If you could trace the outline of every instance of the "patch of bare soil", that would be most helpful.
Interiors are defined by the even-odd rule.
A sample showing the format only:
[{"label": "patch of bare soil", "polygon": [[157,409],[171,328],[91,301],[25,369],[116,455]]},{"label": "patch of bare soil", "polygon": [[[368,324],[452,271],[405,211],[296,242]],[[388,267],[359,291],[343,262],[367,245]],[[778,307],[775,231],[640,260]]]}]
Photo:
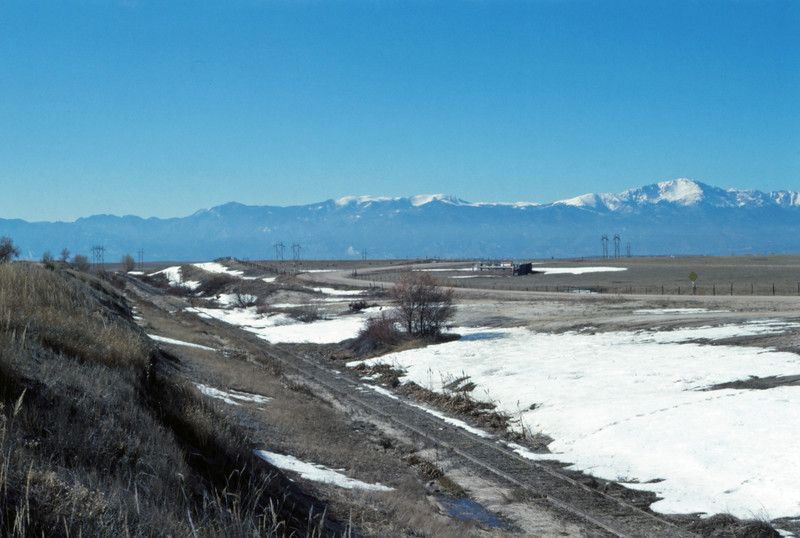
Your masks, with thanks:
[{"label": "patch of bare soil", "polygon": [[786,376],[753,377],[743,380],[739,380],[716,384],[703,389],[707,391],[727,389],[743,389],[764,390],[782,386],[793,386],[800,385],[800,375],[790,375]]}]

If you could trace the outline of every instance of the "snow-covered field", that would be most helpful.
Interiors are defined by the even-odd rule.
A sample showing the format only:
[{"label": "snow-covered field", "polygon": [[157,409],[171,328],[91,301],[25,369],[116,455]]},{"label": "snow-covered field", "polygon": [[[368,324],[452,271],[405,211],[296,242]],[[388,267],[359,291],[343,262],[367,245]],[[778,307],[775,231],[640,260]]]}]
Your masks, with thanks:
[{"label": "snow-covered field", "polygon": [[441,392],[448,381],[466,374],[477,386],[472,396],[495,402],[499,409],[521,419],[526,427],[553,437],[549,456],[519,450],[528,457],[559,460],[599,477],[624,482],[630,487],[656,492],[661,498],[652,508],[663,513],[730,513],[743,518],[800,516],[800,466],[796,465],[796,447],[800,445],[800,386],[785,386],[764,390],[704,390],[712,385],[745,378],[800,374],[800,355],[763,349],[707,343],[734,336],[778,333],[798,325],[775,320],[665,331],[576,332],[560,334],[538,333],[522,328],[490,329],[460,329],[461,340],[384,356],[366,362],[391,364],[405,371],[404,379]]},{"label": "snow-covered field", "polygon": [[340,472],[318,464],[303,461],[290,455],[284,455],[262,450],[255,450],[256,455],[262,459],[281,469],[297,473],[303,478],[308,480],[331,484],[346,489],[356,489],[372,491],[391,491],[393,488],[378,483],[372,484],[351,478]]}]

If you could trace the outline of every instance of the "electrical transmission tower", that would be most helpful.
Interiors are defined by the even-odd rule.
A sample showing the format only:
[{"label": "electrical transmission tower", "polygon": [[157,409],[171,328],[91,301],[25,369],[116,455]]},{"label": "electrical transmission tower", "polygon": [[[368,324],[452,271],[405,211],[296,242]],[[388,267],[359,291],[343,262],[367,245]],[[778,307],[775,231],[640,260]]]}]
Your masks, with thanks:
[{"label": "electrical transmission tower", "polygon": [[296,262],[300,260],[301,249],[302,249],[301,245],[297,243],[293,243],[291,246],[293,260]]},{"label": "electrical transmission tower", "polygon": [[626,254],[629,259],[631,256],[631,244],[629,240],[626,244]]},{"label": "electrical transmission tower", "polygon": [[143,270],[144,250],[140,248],[138,251],[138,258],[139,270]]},{"label": "electrical transmission tower", "polygon": [[92,258],[92,263],[95,270],[104,270],[104,258],[105,248],[104,246],[96,245],[91,248]]},{"label": "electrical transmission tower", "polygon": [[285,246],[282,242],[278,242],[274,244],[276,259],[277,260],[284,260],[284,254]]},{"label": "electrical transmission tower", "polygon": [[362,250],[362,260],[366,261],[367,259],[367,249],[365,248],[363,249]]},{"label": "electrical transmission tower", "polygon": [[602,255],[603,259],[607,259],[608,257],[608,244],[609,240],[607,235],[603,234],[601,238],[602,248]]},{"label": "electrical transmission tower", "polygon": [[614,258],[620,258],[620,243],[621,239],[619,234],[614,234],[613,238],[614,246]]}]

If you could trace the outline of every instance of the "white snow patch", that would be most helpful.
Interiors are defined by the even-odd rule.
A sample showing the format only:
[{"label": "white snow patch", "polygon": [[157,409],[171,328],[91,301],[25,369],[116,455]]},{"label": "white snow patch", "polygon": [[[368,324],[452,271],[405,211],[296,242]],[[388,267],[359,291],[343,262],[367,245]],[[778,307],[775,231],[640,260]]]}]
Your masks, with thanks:
[{"label": "white snow patch", "polygon": [[478,436],[484,438],[491,438],[492,436],[486,432],[470,425],[463,421],[448,416],[438,411],[422,405],[408,402],[410,405],[426,412],[440,419],[449,424],[465,430]]},{"label": "white snow patch", "polygon": [[216,351],[215,349],[210,347],[192,343],[160,336],[156,335],[148,334],[148,337],[156,341],[168,344],[177,345],[199,349],[211,351]]},{"label": "white snow patch", "polygon": [[215,296],[215,301],[224,307],[233,307],[240,306],[242,303],[247,304],[257,301],[258,297],[250,294],[234,294],[225,293]]},{"label": "white snow patch", "polygon": [[[370,384],[364,384],[363,386],[368,388],[378,393],[395,400],[399,400],[399,397],[390,391],[382,387]],[[377,376],[366,376],[361,379],[371,379]]]},{"label": "white snow patch", "polygon": [[142,271],[132,270],[133,271],[128,271],[127,274],[131,275],[140,276],[146,274]]},{"label": "white snow patch", "polygon": [[704,308],[665,308],[663,309],[638,309],[633,312],[637,314],[660,315],[701,314],[719,313],[730,312],[726,310],[711,310]]},{"label": "white snow patch", "polygon": [[577,275],[589,273],[608,272],[615,272],[626,271],[628,268],[618,267],[604,267],[600,266],[596,267],[544,267],[536,266],[533,271],[542,272],[545,274],[570,274]]},{"label": "white snow patch", "polygon": [[222,264],[217,262],[205,262],[203,263],[197,263],[193,264],[193,266],[205,271],[213,273],[221,273],[236,277],[243,277],[243,271],[230,269]]},{"label": "white snow patch", "polygon": [[187,311],[206,316],[240,327],[255,334],[261,338],[274,343],[314,343],[319,344],[339,342],[356,336],[363,326],[366,319],[380,310],[380,307],[367,308],[356,314],[304,323],[296,320],[285,314],[274,314],[268,315],[258,314],[255,307],[230,309],[188,308]]},{"label": "white snow patch", "polygon": [[199,383],[195,383],[196,387],[205,395],[217,399],[219,399],[230,405],[240,405],[240,402],[249,402],[259,404],[265,404],[272,400],[272,398],[256,394],[233,390],[225,391]]},{"label": "white snow patch", "polygon": [[322,287],[318,288],[313,288],[313,292],[322,293],[327,295],[340,296],[353,296],[362,295],[367,292],[364,290],[343,290],[327,287]]},{"label": "white snow patch", "polygon": [[277,277],[263,277],[261,280],[266,283],[272,283],[276,281]]},{"label": "white snow patch", "polygon": [[180,266],[172,266],[156,272],[149,274],[149,276],[154,276],[162,274],[166,277],[169,282],[169,285],[173,287],[185,287],[192,291],[196,289],[200,286],[200,282],[196,281],[184,281],[183,278]]},{"label": "white snow patch", "polygon": [[432,390],[443,391],[442,380],[466,374],[478,386],[472,393],[496,404],[499,411],[520,417],[526,427],[553,437],[549,447],[553,454],[535,454],[512,447],[524,456],[570,462],[572,467],[606,479],[625,482],[628,487],[655,492],[660,498],[651,508],[663,513],[729,513],[747,519],[757,512],[771,518],[800,516],[800,470],[791,447],[800,446],[800,386],[781,386],[766,390],[700,390],[716,384],[748,378],[797,374],[800,370],[800,355],[760,348],[694,343],[699,339],[717,340],[734,336],[777,333],[799,325],[778,320],[765,320],[756,322],[665,331],[547,334],[520,328],[492,329],[459,329],[461,340],[392,354],[363,362],[370,364],[387,363],[405,370],[403,381],[413,381]]},{"label": "white snow patch", "polygon": [[255,450],[257,456],[278,468],[297,473],[303,478],[312,481],[330,484],[346,489],[356,489],[372,491],[392,491],[393,488],[378,483],[372,484],[351,478],[336,470],[331,469],[322,465],[303,461],[289,455],[283,455],[263,450]]}]

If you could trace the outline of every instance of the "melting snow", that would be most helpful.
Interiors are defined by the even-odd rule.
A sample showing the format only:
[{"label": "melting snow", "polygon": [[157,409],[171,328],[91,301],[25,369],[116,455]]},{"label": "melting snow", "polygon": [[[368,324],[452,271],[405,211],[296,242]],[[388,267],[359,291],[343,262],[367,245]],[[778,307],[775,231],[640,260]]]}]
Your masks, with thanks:
[{"label": "melting snow", "polygon": [[387,363],[405,370],[403,381],[414,381],[433,390],[443,391],[442,381],[454,375],[467,375],[477,386],[473,395],[496,403],[499,410],[521,418],[525,426],[553,437],[550,455],[524,453],[528,457],[553,459],[572,463],[573,467],[603,478],[628,483],[629,487],[655,492],[661,498],[651,508],[664,513],[729,513],[746,519],[760,513],[770,518],[800,516],[800,466],[796,465],[794,447],[800,445],[800,386],[781,386],[766,390],[701,390],[715,384],[757,376],[797,375],[800,371],[800,355],[759,348],[695,343],[699,339],[717,340],[736,336],[777,333],[799,324],[768,320],[743,324],[664,331],[546,334],[519,328],[495,329],[461,329],[462,339],[421,349],[408,350],[364,362],[368,364]]},{"label": "melting snow", "polygon": [[219,399],[230,405],[240,405],[240,402],[250,402],[258,404],[264,404],[270,402],[271,398],[256,394],[233,390],[225,391],[199,383],[195,383],[196,387],[205,395],[217,399]]},{"label": "melting snow", "polygon": [[663,309],[638,309],[633,312],[637,314],[660,315],[685,314],[697,314],[720,313],[729,312],[725,310],[711,310],[704,308],[667,308]]},{"label": "melting snow", "polygon": [[193,290],[197,289],[200,285],[200,282],[196,281],[184,281],[183,278],[180,266],[172,266],[156,272],[149,274],[149,276],[154,276],[162,274],[166,277],[169,282],[170,286],[177,287],[184,287]]},{"label": "melting snow", "polygon": [[613,272],[626,271],[628,268],[616,267],[540,267],[538,266],[534,268],[534,272],[542,272],[546,274],[572,274],[577,275],[589,273],[606,272]]},{"label": "melting snow", "polygon": [[300,460],[290,455],[283,455],[263,450],[255,450],[257,456],[278,468],[298,473],[302,478],[313,481],[330,484],[346,489],[357,489],[373,491],[390,491],[394,489],[378,483],[371,484],[348,477],[340,472],[321,465]]},{"label": "melting snow", "polygon": [[222,273],[227,274],[231,276],[238,277],[242,277],[244,273],[239,270],[233,270],[227,267],[220,263],[216,262],[207,262],[203,263],[196,263],[192,265],[204,271],[215,273]]},{"label": "melting snow", "polygon": [[478,436],[484,438],[490,438],[491,435],[477,428],[471,426],[465,422],[448,416],[440,412],[419,404],[410,403],[410,405],[426,412],[440,419],[449,424],[465,430]]},{"label": "melting snow", "polygon": [[336,289],[328,287],[322,287],[320,288],[313,288],[313,291],[324,294],[328,295],[341,296],[353,296],[362,295],[367,292],[364,290],[344,290]]},{"label": "melting snow", "polygon": [[215,296],[215,300],[221,305],[225,307],[232,307],[239,306],[243,303],[248,304],[254,303],[258,299],[257,296],[248,294],[230,294],[224,293]]},{"label": "melting snow", "polygon": [[189,347],[211,351],[217,351],[213,348],[188,342],[183,341],[160,336],[149,334],[148,333],[148,337],[156,341],[168,344],[178,345],[182,346]]},{"label": "melting snow", "polygon": [[314,343],[318,344],[335,343],[355,337],[363,326],[366,319],[379,311],[379,307],[367,308],[356,314],[304,323],[296,320],[285,314],[278,314],[266,315],[258,314],[255,307],[233,309],[189,308],[187,311],[235,325],[241,326],[245,330],[251,332],[264,339],[274,343]]}]

